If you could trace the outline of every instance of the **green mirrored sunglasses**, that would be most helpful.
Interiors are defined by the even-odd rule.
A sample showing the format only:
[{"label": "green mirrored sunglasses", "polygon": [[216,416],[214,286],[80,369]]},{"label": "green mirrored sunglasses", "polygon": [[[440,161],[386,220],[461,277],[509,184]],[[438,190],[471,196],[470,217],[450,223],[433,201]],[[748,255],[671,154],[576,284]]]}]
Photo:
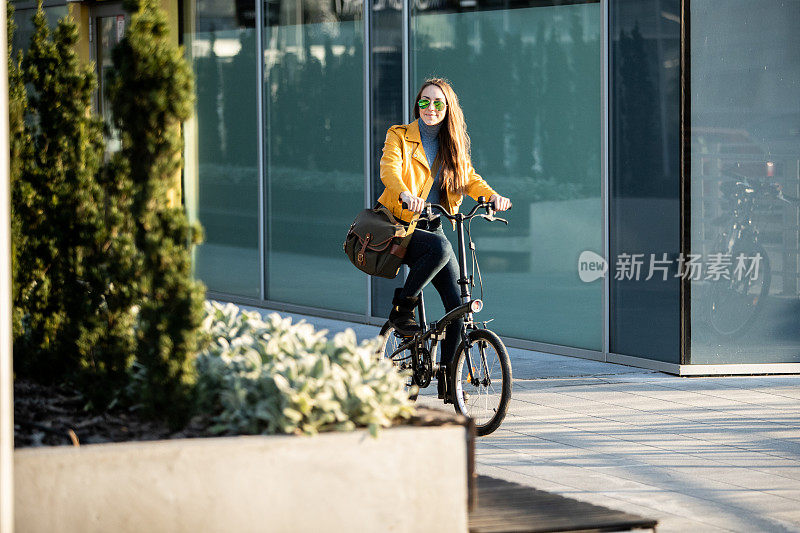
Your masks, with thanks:
[{"label": "green mirrored sunglasses", "polygon": [[419,109],[425,109],[429,107],[432,102],[433,107],[436,111],[440,111],[444,110],[446,106],[445,102],[438,100],[431,102],[431,100],[426,98],[421,98],[418,103]]}]

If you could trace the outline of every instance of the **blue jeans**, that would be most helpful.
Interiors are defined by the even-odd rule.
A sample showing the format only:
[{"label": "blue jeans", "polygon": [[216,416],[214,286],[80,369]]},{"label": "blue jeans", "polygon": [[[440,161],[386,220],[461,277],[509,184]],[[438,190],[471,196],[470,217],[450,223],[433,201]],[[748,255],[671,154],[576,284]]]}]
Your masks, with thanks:
[{"label": "blue jeans", "polygon": [[[460,288],[457,283],[459,276],[459,269],[456,254],[440,226],[430,229],[420,229],[420,226],[427,228],[426,222],[420,221],[420,225],[414,232],[409,243],[403,263],[409,266],[410,271],[400,295],[402,297],[417,297],[430,281],[439,294],[446,312],[461,305]],[[441,345],[441,362],[448,365],[453,359],[464,320],[453,321],[446,329],[445,337]]]}]

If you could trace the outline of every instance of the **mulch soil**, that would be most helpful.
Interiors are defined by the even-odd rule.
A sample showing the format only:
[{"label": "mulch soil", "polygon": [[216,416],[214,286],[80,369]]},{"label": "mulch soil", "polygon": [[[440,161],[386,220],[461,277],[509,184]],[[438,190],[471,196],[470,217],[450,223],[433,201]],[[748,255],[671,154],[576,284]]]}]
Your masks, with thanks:
[{"label": "mulch soil", "polygon": [[181,431],[171,431],[165,423],[144,418],[135,409],[113,408],[100,413],[85,410],[86,402],[80,393],[65,386],[50,386],[17,379],[14,384],[14,439],[15,447],[74,445],[129,441],[140,441],[209,436],[204,430],[206,426],[201,419],[194,419]]},{"label": "mulch soil", "polygon": [[[210,423],[208,419],[200,416],[193,418],[186,427],[178,431],[171,431],[165,423],[145,418],[134,409],[120,407],[108,409],[100,413],[87,410],[85,398],[76,390],[66,386],[46,385],[17,378],[14,383],[14,438],[15,448],[46,446],[63,446],[114,442],[158,440],[203,437],[212,437],[208,430]],[[455,423],[462,425],[467,423],[467,419],[452,412],[418,407],[416,413],[410,420],[398,423],[416,426],[437,426]]]}]

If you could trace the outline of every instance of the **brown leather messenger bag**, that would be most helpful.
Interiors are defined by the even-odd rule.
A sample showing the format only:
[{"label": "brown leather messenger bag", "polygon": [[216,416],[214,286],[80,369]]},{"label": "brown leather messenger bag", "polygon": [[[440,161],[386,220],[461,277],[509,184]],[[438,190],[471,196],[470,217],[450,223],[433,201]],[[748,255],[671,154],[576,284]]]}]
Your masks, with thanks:
[{"label": "brown leather messenger bag", "polygon": [[[352,263],[360,270],[370,275],[392,279],[398,274],[409,242],[419,219],[419,214],[415,215],[407,227],[402,221],[397,219],[386,207],[379,204],[375,208],[365,209],[358,214],[348,230],[343,246],[344,251]],[[431,171],[431,175],[424,184],[421,197],[426,199],[440,166],[437,161]]]}]

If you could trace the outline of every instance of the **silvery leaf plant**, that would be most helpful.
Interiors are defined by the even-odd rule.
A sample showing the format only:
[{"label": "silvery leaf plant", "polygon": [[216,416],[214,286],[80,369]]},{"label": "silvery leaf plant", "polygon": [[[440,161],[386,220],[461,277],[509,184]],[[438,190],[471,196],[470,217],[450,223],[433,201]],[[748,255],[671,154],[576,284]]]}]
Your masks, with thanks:
[{"label": "silvery leaf plant", "polygon": [[359,427],[367,427],[374,437],[379,427],[388,427],[396,420],[409,418],[415,409],[405,388],[407,376],[398,372],[389,361],[378,357],[378,338],[358,344],[352,329],[327,338],[327,330],[318,330],[303,321],[293,324],[291,319],[273,313],[264,318],[259,313],[241,310],[236,305],[206,302],[204,328],[211,340],[205,349],[196,357],[197,389],[201,409],[214,414],[212,432],[219,434],[315,434],[321,431],[349,431]]}]

